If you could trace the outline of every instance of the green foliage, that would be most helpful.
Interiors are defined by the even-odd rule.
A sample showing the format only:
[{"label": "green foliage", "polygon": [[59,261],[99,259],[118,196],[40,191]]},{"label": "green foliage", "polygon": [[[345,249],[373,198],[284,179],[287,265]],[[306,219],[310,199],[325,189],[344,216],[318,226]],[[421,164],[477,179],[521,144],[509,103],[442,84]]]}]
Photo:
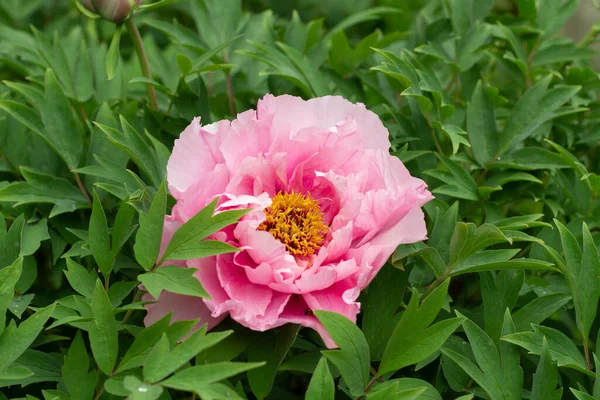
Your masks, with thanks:
[{"label": "green foliage", "polygon": [[[451,0],[293,1],[253,0],[145,0],[122,25],[104,21],[76,1],[0,0],[0,291],[0,398],[103,400],[118,398],[165,400],[173,398],[225,399],[392,400],[425,399],[600,399],[600,354],[598,306],[600,298],[600,148],[600,79],[593,45],[600,30],[596,24],[579,43],[563,35],[563,27],[577,8],[590,4],[575,0]],[[236,248],[217,240],[215,233],[239,221],[249,210],[216,211],[217,198],[178,229],[167,246],[161,246],[165,216],[173,209],[165,169],[175,139],[195,115],[207,125],[251,108],[267,93],[312,97],[339,94],[376,112],[390,132],[391,152],[403,161],[411,174],[424,180],[437,198],[424,207],[429,240],[400,246],[360,296],[361,310],[356,323],[329,311],[314,314],[339,348],[329,350],[314,331],[290,324],[255,333],[227,319],[210,332],[202,322],[173,313],[146,327],[144,307],[165,292],[210,300],[211,288],[204,288],[182,261],[236,252]],[[135,46],[138,28],[145,51]]]}]

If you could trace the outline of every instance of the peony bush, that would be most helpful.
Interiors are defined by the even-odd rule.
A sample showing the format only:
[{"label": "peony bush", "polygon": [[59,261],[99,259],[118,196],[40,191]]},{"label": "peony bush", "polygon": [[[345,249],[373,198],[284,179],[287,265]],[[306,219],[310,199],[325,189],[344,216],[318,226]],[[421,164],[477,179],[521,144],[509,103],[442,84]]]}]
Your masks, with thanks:
[{"label": "peony bush", "polygon": [[[384,400],[441,399],[535,400],[600,399],[600,289],[599,66],[595,47],[600,28],[586,25],[576,16],[598,12],[596,3],[573,0],[372,0],[368,1],[178,0],[1,0],[0,11],[0,400],[200,399],[205,400]],[[574,24],[587,33],[578,38],[567,33]]]}]

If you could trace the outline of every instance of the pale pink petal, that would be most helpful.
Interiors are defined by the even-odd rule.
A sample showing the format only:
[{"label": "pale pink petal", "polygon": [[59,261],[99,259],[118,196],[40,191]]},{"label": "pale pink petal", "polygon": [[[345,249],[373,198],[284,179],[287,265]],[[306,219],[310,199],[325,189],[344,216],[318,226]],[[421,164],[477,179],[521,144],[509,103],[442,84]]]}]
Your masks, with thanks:
[{"label": "pale pink petal", "polygon": [[344,295],[346,291],[352,291],[356,284],[350,280],[337,282],[325,290],[315,291],[308,293],[302,295],[308,305],[313,311],[320,310],[324,310],[338,313],[344,316],[354,322],[356,321],[356,316],[360,310],[360,304],[355,302],[355,299],[347,298],[353,296]]},{"label": "pale pink petal", "polygon": [[[176,231],[181,227],[182,223],[176,220],[170,215],[165,216],[160,249],[157,261],[161,259],[167,247]],[[170,265],[185,266],[185,261],[169,261],[165,263],[167,263]]]},{"label": "pale pink petal", "polygon": [[[213,318],[210,311],[205,304],[202,298],[183,295],[162,291],[157,302],[146,305],[147,313],[143,323],[148,326],[159,320],[172,311],[171,323],[178,321],[189,320],[194,320],[200,318],[200,322],[196,325],[195,330],[204,324],[208,324],[208,329],[212,328],[222,321],[225,317],[225,315],[217,318]],[[146,301],[154,301],[154,298],[146,293],[141,300]]]},{"label": "pale pink petal", "polygon": [[179,139],[175,140],[173,151],[167,166],[167,175],[170,189],[172,194],[176,199],[191,186],[204,179],[204,174],[213,170],[217,164],[225,162],[219,148],[221,144],[221,138],[218,131],[222,125],[226,125],[229,123],[223,121],[217,124],[213,124],[202,128],[199,117],[194,119],[190,125],[182,132]]},{"label": "pale pink petal", "polygon": [[230,178],[230,174],[222,163],[215,166],[214,170],[206,172],[202,175],[203,179],[191,185],[183,192],[178,195],[178,202],[174,207],[172,212],[175,217],[181,221],[185,222],[195,215],[218,196],[224,192]]}]

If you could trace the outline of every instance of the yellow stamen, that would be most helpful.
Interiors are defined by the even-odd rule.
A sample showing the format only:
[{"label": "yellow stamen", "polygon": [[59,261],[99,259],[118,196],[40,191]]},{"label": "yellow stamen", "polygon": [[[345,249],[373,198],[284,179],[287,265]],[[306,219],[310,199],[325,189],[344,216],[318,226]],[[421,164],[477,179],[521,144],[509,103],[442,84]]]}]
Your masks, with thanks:
[{"label": "yellow stamen", "polygon": [[265,210],[266,220],[257,228],[268,232],[285,245],[289,253],[298,257],[307,257],[316,253],[322,245],[329,227],[323,222],[323,215],[317,201],[311,198],[309,194],[288,193],[280,192],[273,197],[271,206]]}]

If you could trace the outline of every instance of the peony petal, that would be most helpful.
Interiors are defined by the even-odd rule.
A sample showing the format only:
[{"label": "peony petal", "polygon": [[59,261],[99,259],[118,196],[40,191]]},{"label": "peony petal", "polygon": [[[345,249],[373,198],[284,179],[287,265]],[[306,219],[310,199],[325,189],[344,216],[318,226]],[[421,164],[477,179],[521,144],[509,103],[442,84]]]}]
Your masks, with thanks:
[{"label": "peony petal", "polygon": [[[160,295],[156,303],[152,303],[145,306],[147,310],[147,314],[144,319],[144,323],[147,327],[171,312],[173,313],[171,323],[184,320],[194,320],[200,318],[200,321],[194,329],[196,329],[207,323],[210,330],[223,320],[226,315],[217,318],[213,318],[210,311],[205,304],[202,298],[171,293],[163,291]],[[152,301],[155,299],[147,293],[142,299],[144,301]]]},{"label": "peony petal", "polygon": [[355,282],[349,279],[347,280],[338,282],[324,290],[310,292],[302,295],[308,305],[313,311],[320,310],[332,311],[342,315],[354,322],[356,322],[356,316],[360,310],[360,304],[353,301],[357,298],[348,298],[353,296],[344,295],[346,291],[352,291],[349,293],[355,293],[351,290],[355,287]]},{"label": "peony petal", "polygon": [[167,166],[167,172],[169,187],[173,196],[177,199],[181,198],[181,194],[194,184],[204,180],[204,174],[214,170],[217,164],[225,162],[219,148],[221,144],[221,137],[218,133],[221,129],[227,126],[228,122],[224,121],[201,128],[200,119],[198,116],[192,122],[182,133],[179,139],[175,140],[173,151]]},{"label": "peony petal", "polygon": [[301,296],[292,295],[284,310],[279,317],[279,325],[282,325],[286,323],[292,323],[299,324],[306,327],[311,328],[318,332],[325,344],[329,348],[336,348],[337,346],[331,337],[323,326],[313,314],[311,310]]}]

